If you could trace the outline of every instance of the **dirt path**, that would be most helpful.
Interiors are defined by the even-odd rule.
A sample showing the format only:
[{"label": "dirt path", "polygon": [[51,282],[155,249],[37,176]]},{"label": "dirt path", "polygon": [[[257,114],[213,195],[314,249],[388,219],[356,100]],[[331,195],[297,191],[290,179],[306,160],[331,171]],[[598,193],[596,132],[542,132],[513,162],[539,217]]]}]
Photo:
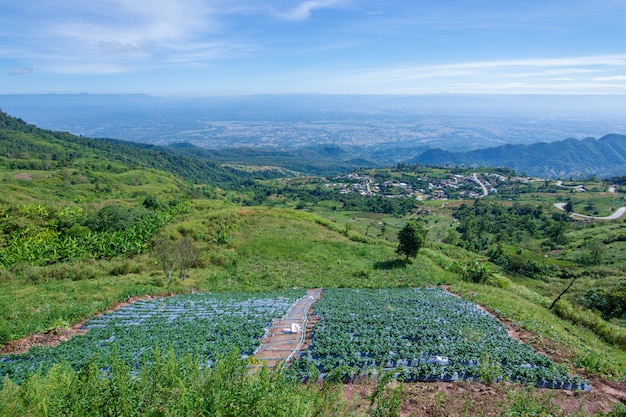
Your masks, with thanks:
[{"label": "dirt path", "polygon": [[[292,359],[292,355],[308,347],[310,340],[311,331],[316,321],[316,317],[307,317],[314,302],[321,298],[322,294],[322,289],[309,289],[306,295],[297,302],[287,313],[285,317],[275,320],[265,336],[261,341],[261,345],[255,354],[256,358],[265,362],[270,369],[274,367],[280,362],[288,362]],[[296,331],[298,326],[301,331]]]}]

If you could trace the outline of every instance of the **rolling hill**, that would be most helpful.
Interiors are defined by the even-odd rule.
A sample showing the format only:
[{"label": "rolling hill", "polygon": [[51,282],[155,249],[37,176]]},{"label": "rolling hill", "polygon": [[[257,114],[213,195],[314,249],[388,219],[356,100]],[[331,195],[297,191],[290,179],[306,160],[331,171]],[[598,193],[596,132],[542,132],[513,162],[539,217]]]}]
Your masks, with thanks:
[{"label": "rolling hill", "polygon": [[87,168],[91,171],[125,172],[130,170],[147,169],[167,172],[192,183],[207,184],[222,188],[231,188],[253,178],[269,178],[286,175],[278,170],[265,170],[261,172],[251,172],[224,166],[204,158],[190,156],[166,147],[142,144],[112,139],[92,139],[63,132],[59,132],[42,129],[0,111],[0,166],[10,169],[55,170],[62,168]]},{"label": "rolling hill", "polygon": [[579,178],[594,175],[600,177],[626,175],[626,136],[617,134],[610,134],[599,139],[589,138],[583,140],[567,139],[563,141],[547,143],[537,143],[529,145],[507,145],[465,152],[452,152],[439,149],[430,149],[409,162],[440,166],[450,165],[455,166],[488,166],[507,167],[533,176],[549,178],[557,178],[574,177]]}]

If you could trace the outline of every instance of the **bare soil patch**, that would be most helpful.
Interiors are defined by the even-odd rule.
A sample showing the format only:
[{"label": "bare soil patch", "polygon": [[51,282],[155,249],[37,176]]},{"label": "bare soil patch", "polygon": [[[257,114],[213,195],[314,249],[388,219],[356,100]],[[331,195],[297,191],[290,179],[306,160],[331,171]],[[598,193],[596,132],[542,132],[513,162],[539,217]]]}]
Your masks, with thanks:
[{"label": "bare soil patch", "polygon": [[31,180],[33,179],[31,174],[27,172],[23,172],[21,173],[16,173],[13,177],[14,179],[18,179]]},{"label": "bare soil patch", "polygon": [[[568,416],[581,415],[581,411],[588,415],[610,412],[616,405],[600,392],[577,392],[558,390],[536,389],[530,390],[523,385],[506,383],[495,384],[490,386],[474,382],[460,381],[453,383],[440,382],[426,383],[404,383],[401,396],[400,416],[422,417],[429,416],[453,417],[460,416],[503,416],[513,406],[526,407],[527,415],[541,415]],[[369,406],[369,398],[376,387],[376,382],[362,382],[343,385],[343,391],[346,399],[358,412],[365,412]],[[540,408],[551,414],[531,414],[530,407]],[[399,383],[392,383],[387,387],[396,388]]]}]

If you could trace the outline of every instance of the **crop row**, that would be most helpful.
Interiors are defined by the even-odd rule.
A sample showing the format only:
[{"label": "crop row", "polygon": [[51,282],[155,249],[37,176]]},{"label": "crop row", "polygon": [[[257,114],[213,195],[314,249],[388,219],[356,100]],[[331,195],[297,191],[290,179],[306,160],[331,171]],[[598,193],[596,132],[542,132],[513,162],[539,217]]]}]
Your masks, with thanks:
[{"label": "crop row", "polygon": [[275,318],[283,317],[296,300],[304,295],[304,291],[295,290],[282,292],[262,293],[237,293],[219,294],[197,293],[139,302],[111,313],[93,318],[83,325],[88,332],[56,347],[33,347],[28,354],[0,356],[0,380],[6,375],[16,381],[21,381],[30,373],[40,368],[46,370],[56,363],[66,362],[76,369],[80,369],[92,356],[102,368],[107,368],[112,354],[115,350],[119,358],[130,366],[136,368],[144,361],[149,361],[155,348],[163,352],[172,349],[177,356],[197,355],[200,362],[210,366],[217,355],[230,353],[235,346],[244,356],[253,354],[260,344],[260,340]]},{"label": "crop row", "polygon": [[[325,291],[324,297],[315,304],[314,311],[321,319],[314,329],[310,348],[299,360],[315,366],[323,374],[341,366],[362,370],[386,368],[405,380],[437,380],[478,379],[490,381],[504,379],[543,386],[585,389],[587,383],[577,376],[569,376],[566,369],[509,336],[505,328],[497,319],[474,304],[463,300],[439,289],[404,289],[370,290],[329,289]],[[312,367],[298,363],[297,367],[308,370]]]}]

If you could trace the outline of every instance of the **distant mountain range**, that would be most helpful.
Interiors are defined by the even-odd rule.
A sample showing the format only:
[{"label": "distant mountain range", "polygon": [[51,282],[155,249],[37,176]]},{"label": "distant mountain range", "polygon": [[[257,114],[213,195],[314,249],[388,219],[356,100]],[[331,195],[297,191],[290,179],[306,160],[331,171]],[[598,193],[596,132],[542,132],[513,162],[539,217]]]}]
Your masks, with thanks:
[{"label": "distant mountain range", "polygon": [[529,145],[507,145],[464,152],[454,152],[438,149],[430,149],[407,162],[413,164],[417,163],[425,165],[474,167],[481,166],[506,167],[513,169],[520,173],[547,178],[566,178],[570,177],[579,178],[592,175],[603,177],[626,175],[626,135],[610,134],[599,139],[589,138],[583,140],[569,139],[562,141],[546,143],[537,143]]},{"label": "distant mountain range", "polygon": [[579,178],[594,175],[599,177],[626,176],[626,136],[617,134],[606,135],[600,139],[588,138],[583,140],[569,139],[562,141],[524,145],[507,145],[464,152],[455,152],[418,146],[404,148],[389,146],[341,146],[334,144],[311,144],[288,150],[248,147],[206,149],[187,143],[173,143],[169,146],[159,146],[108,139],[92,139],[38,128],[0,111],[0,165],[36,169],[44,166],[54,168],[71,165],[76,161],[84,160],[113,161],[136,167],[164,170],[196,183],[210,183],[220,187],[229,188],[256,178],[273,178],[300,174],[311,175],[329,175],[348,172],[356,169],[393,165],[397,163],[430,165],[475,167],[484,166],[512,168],[519,173],[548,178]]}]

